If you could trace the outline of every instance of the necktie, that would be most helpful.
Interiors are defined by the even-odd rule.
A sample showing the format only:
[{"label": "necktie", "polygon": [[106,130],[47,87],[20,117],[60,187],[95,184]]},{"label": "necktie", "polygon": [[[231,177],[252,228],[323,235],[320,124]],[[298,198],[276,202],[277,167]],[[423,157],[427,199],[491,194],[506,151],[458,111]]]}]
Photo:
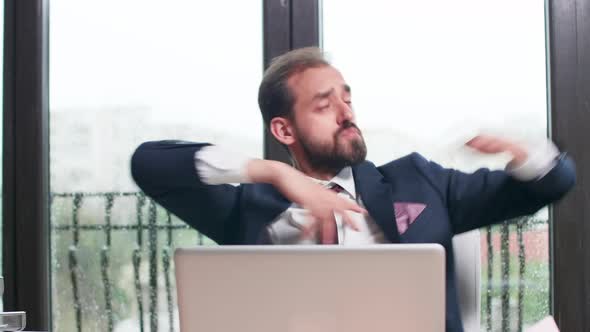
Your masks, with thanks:
[{"label": "necktie", "polygon": [[[327,222],[322,225],[321,233],[321,238],[320,240],[321,244],[338,244],[338,231],[337,226],[334,215],[334,219]],[[343,189],[339,184],[333,184],[328,188],[336,193],[340,193]]]}]

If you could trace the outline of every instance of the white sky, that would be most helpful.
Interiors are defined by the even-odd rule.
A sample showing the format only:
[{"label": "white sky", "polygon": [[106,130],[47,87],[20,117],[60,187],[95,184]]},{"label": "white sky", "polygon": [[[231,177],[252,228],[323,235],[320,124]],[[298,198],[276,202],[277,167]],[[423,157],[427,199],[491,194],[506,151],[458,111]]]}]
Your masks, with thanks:
[{"label": "white sky", "polygon": [[[519,127],[546,129],[546,118],[544,2],[536,0],[497,0],[493,1],[461,0],[442,1],[372,0],[357,1],[323,0],[323,42],[336,67],[340,69],[353,87],[353,101],[361,127],[366,132],[403,132],[427,141],[435,141],[481,127],[506,128],[517,132]],[[164,124],[194,123],[195,128],[214,128],[239,137],[261,139],[262,126],[257,104],[257,90],[262,74],[262,3],[254,0],[212,1],[170,0],[51,0],[50,32],[50,100],[52,112],[68,109],[82,110],[109,107],[145,107],[151,111],[151,119]]]},{"label": "white sky", "polygon": [[374,128],[388,127],[397,122],[420,124],[408,126],[410,131],[418,130],[420,134],[435,137],[441,132],[471,123],[494,127],[494,122],[506,123],[498,119],[524,117],[543,118],[546,111],[544,5],[542,0],[503,0],[487,1],[465,0],[439,1],[376,1],[350,1],[324,0],[324,48],[331,54],[335,65],[340,68],[351,84],[359,119],[364,125]]},{"label": "white sky", "polygon": [[155,121],[192,122],[204,127],[224,127],[227,131],[249,136],[260,136],[262,129],[257,103],[257,88],[262,76],[262,5],[258,1],[122,0],[52,0],[50,28],[50,91],[52,111],[75,108],[81,111],[86,108],[146,106],[154,111]]}]

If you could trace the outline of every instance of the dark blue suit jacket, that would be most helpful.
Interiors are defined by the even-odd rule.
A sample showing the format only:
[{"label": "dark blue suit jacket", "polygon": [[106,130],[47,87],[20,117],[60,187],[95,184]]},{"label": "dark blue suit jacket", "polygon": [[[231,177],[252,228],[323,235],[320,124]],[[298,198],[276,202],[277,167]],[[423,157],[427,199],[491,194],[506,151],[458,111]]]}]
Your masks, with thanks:
[{"label": "dark blue suit jacket", "polygon": [[[532,214],[544,206],[559,199],[575,184],[575,171],[572,161],[563,154],[558,159],[557,165],[540,180],[527,182],[516,181],[505,172],[482,169],[470,174],[444,168],[414,153],[379,167],[370,162],[364,162],[353,167],[355,185],[369,213],[391,243],[437,243],[443,245],[447,252],[446,273],[446,327],[447,331],[462,331],[455,285],[454,265],[452,251],[452,237],[457,234],[523,215]],[[220,244],[271,244],[265,227],[292,204],[272,186],[266,184],[218,185],[206,185],[200,179],[195,168],[194,157],[196,151],[208,144],[173,141],[145,142],[134,153],[131,163],[132,176],[141,189],[161,205],[196,229]],[[397,231],[393,202],[417,202],[425,204],[426,208],[402,235]]]}]

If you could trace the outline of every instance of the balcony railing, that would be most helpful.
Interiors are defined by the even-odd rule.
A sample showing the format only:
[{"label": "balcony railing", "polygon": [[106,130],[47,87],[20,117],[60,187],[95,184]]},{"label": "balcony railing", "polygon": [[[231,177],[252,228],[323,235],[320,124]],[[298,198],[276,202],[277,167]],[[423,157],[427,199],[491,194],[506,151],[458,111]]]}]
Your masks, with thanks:
[{"label": "balcony railing", "polygon": [[[139,331],[176,331],[178,325],[176,308],[172,256],[176,245],[201,245],[212,243],[140,192],[114,192],[92,193],[77,192],[73,193],[52,193],[50,198],[51,218],[54,329],[62,331],[128,331],[130,326]],[[482,230],[482,248],[488,253],[482,263],[482,329],[489,331],[504,331],[521,330],[526,323],[525,310],[530,307],[525,302],[526,291],[541,293],[541,312],[548,302],[548,283],[540,289],[534,288],[526,274],[527,264],[524,235],[544,223],[526,217]],[[127,267],[131,267],[132,281],[124,283]],[[498,262],[501,270],[499,283],[496,279]],[[497,324],[498,309],[502,324]],[[500,236],[500,249],[495,239]],[[98,259],[99,267],[91,262]]]}]

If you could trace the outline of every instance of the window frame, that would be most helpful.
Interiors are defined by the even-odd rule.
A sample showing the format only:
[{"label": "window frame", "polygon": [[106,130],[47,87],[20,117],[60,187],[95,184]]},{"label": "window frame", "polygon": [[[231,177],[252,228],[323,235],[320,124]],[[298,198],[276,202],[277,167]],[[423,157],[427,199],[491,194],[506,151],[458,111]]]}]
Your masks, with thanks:
[{"label": "window frame", "polygon": [[49,223],[48,195],[49,191],[48,172],[49,158],[48,101],[48,15],[47,0],[6,0],[4,21],[3,160],[3,234],[3,271],[5,282],[5,290],[3,297],[5,311],[25,311],[27,315],[27,328],[34,330],[49,330],[50,322]]},{"label": "window frame", "polygon": [[577,183],[573,190],[561,201],[553,206],[550,228],[551,250],[551,276],[552,311],[561,330],[566,331],[587,331],[590,327],[590,300],[590,212],[590,155],[584,142],[590,142],[590,132],[587,127],[590,120],[587,98],[590,93],[590,43],[587,36],[590,32],[590,3],[582,0],[553,0],[547,2],[548,18],[549,71],[550,129],[551,137],[562,150],[567,152],[575,161],[577,170]]}]

